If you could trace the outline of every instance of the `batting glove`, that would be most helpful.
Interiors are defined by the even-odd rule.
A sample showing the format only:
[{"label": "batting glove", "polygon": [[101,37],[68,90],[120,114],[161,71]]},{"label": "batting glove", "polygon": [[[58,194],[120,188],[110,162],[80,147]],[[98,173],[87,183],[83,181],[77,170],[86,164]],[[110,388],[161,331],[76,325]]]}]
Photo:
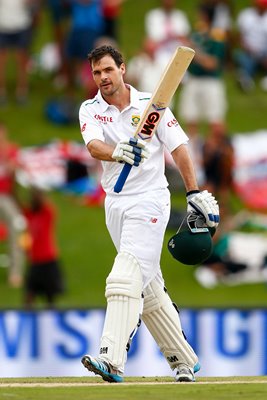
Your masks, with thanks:
[{"label": "batting glove", "polygon": [[188,192],[186,196],[187,200],[187,211],[196,213],[203,216],[208,227],[212,227],[216,228],[218,226],[220,218],[219,217],[219,207],[213,195],[206,190],[200,192],[198,191],[194,191]]},{"label": "batting glove", "polygon": [[116,146],[112,156],[113,159],[119,162],[123,162],[127,163],[131,165],[137,166],[149,157],[149,151],[147,148],[146,143],[141,139],[131,138],[125,141],[120,141]]}]

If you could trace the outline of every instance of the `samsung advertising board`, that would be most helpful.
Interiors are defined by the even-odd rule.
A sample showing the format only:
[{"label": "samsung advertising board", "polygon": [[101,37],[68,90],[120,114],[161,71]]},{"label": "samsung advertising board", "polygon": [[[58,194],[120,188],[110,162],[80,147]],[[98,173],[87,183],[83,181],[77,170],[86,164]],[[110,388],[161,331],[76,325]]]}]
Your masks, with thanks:
[{"label": "samsung advertising board", "polygon": [[[0,312],[0,377],[84,376],[90,375],[80,362],[81,357],[86,354],[98,355],[99,341],[104,320],[104,310],[77,310],[29,312],[10,310]],[[234,309],[220,310],[207,309],[201,310],[193,310],[187,309],[180,312],[183,327],[188,340],[199,356],[200,362],[202,367],[197,376],[252,376],[267,375],[267,310],[251,310],[247,311]],[[128,357],[125,375],[130,376],[172,376],[172,372],[143,323],[133,341]]]}]

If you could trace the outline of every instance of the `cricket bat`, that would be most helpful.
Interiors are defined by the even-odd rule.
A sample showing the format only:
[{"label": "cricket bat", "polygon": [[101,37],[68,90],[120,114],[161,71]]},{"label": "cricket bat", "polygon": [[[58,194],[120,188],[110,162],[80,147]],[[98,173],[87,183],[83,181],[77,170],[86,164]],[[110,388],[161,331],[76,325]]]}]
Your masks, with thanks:
[{"label": "cricket bat", "polygon": [[[135,137],[150,141],[166,109],[170,103],[173,96],[195,54],[194,50],[185,46],[181,46],[176,49],[163,74],[141,118],[134,134]],[[117,193],[121,192],[123,187],[132,167],[132,165],[125,163],[114,187],[114,191]]]}]

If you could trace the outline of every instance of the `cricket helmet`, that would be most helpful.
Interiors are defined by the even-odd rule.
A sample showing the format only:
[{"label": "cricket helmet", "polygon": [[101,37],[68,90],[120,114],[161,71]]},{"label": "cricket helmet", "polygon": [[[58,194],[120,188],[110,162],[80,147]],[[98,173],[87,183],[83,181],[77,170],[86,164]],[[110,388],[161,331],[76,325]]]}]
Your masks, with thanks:
[{"label": "cricket helmet", "polygon": [[211,255],[213,247],[212,237],[215,231],[210,231],[205,222],[203,216],[193,213],[187,213],[175,235],[171,237],[168,243],[168,249],[174,258],[180,262],[187,265],[195,265],[203,263]]}]

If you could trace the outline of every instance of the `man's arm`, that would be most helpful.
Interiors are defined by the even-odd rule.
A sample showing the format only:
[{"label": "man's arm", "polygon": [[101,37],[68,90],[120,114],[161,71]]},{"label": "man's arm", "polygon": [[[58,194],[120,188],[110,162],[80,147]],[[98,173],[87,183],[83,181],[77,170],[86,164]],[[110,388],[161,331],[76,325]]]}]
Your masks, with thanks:
[{"label": "man's arm", "polygon": [[172,156],[179,171],[184,183],[186,190],[186,192],[189,192],[193,190],[199,190],[197,182],[194,168],[192,160],[189,153],[187,145],[183,144],[179,146],[172,152]]},{"label": "man's arm", "polygon": [[219,208],[216,199],[207,190],[199,191],[193,164],[186,145],[183,144],[176,148],[172,153],[173,158],[178,168],[185,185],[186,191],[187,207],[187,211],[191,213],[195,213],[204,217],[206,222],[207,226],[215,228],[219,225]]},{"label": "man's arm", "polygon": [[114,146],[108,144],[100,140],[96,139],[94,139],[87,144],[87,148],[92,157],[99,160],[106,161],[115,161],[112,157],[113,152],[114,150]]}]

